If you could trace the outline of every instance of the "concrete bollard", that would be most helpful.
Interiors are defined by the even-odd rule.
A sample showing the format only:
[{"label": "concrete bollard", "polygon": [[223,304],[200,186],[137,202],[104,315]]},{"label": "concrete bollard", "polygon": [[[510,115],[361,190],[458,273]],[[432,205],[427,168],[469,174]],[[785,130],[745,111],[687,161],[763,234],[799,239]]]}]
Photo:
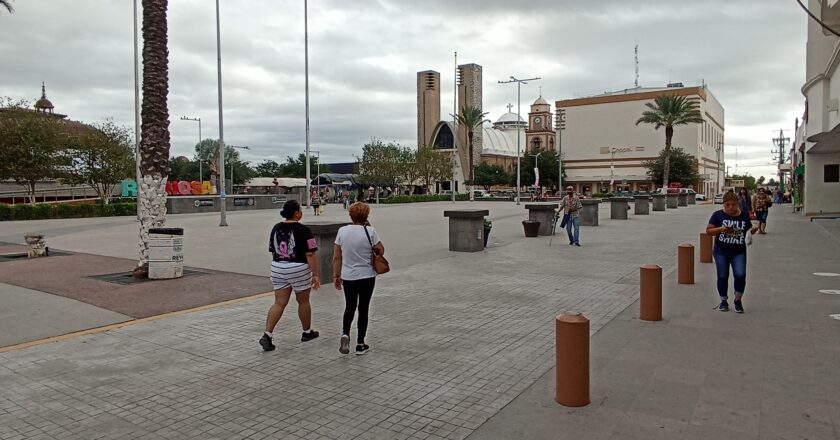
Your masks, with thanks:
[{"label": "concrete bollard", "polygon": [[652,211],[666,211],[666,194],[652,194],[652,206],[653,204]]},{"label": "concrete bollard", "polygon": [[640,319],[648,321],[662,321],[662,269],[659,265],[645,264],[640,267]]},{"label": "concrete bollard", "polygon": [[589,378],[589,319],[580,313],[574,312],[566,312],[556,316],[556,392],[555,399],[559,404],[570,407],[579,407],[588,405],[590,401]]},{"label": "concrete bollard", "polygon": [[703,232],[700,235],[700,263],[712,263],[713,261],[712,253],[713,247],[714,236]]},{"label": "concrete bollard", "polygon": [[691,244],[683,243],[678,246],[678,284],[694,284],[694,246]]},{"label": "concrete bollard", "polygon": [[675,193],[670,193],[666,194],[666,203],[667,209],[677,209],[678,207],[679,196]]}]

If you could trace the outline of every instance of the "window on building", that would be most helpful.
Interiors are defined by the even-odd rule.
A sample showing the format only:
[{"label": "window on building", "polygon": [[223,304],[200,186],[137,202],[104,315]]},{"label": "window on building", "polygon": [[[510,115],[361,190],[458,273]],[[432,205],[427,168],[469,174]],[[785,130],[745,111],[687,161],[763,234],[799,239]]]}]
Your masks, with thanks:
[{"label": "window on building", "polygon": [[532,145],[534,149],[539,149],[541,146],[541,141],[539,138],[535,138],[532,142]]},{"label": "window on building", "polygon": [[824,183],[833,183],[840,182],[840,164],[828,164],[824,166]]}]

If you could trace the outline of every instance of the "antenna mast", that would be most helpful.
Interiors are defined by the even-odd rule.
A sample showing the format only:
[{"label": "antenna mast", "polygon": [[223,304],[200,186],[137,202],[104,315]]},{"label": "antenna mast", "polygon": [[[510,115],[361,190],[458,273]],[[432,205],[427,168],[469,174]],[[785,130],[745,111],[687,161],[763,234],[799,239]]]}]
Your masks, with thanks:
[{"label": "antenna mast", "polygon": [[639,69],[638,48],[638,44],[636,44],[634,49],[635,55],[635,87],[638,88],[639,86]]}]

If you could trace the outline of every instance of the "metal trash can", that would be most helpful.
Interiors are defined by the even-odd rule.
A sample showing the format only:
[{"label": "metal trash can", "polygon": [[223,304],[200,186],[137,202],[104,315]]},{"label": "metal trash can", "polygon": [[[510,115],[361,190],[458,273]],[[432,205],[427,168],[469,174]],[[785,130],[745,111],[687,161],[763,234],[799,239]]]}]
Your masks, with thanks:
[{"label": "metal trash can", "polygon": [[183,228],[151,228],[149,231],[149,266],[148,279],[168,279],[179,278],[183,276]]}]

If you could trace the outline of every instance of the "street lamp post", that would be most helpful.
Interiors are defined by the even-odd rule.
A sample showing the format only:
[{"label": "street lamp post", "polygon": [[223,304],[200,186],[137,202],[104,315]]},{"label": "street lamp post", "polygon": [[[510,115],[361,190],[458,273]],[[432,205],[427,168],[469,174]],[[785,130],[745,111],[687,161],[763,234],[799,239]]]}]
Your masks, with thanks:
[{"label": "street lamp post", "polygon": [[133,62],[134,66],[134,82],[135,104],[135,167],[137,199],[137,220],[141,220],[140,186],[141,182],[140,159],[140,132],[141,128],[140,119],[141,112],[140,105],[140,83],[139,74],[138,23],[138,0],[134,0],[133,4],[134,58]]},{"label": "street lamp post", "polygon": [[723,147],[723,142],[719,140],[718,144],[718,148],[716,148],[716,159],[717,163],[716,182],[716,189],[715,194],[720,193],[721,185],[721,181],[720,176],[721,168],[720,157]]},{"label": "street lamp post", "polygon": [[520,151],[521,135],[521,126],[520,122],[521,116],[521,85],[526,84],[530,81],[542,79],[538,77],[523,79],[518,79],[513,76],[510,76],[511,79],[507,81],[498,81],[499,84],[513,83],[517,83],[517,141],[517,184],[515,200],[516,205],[520,204],[521,173],[521,155]]},{"label": "street lamp post", "polygon": [[616,148],[614,147],[610,149],[611,158],[610,163],[610,193],[614,193],[614,156],[616,152]]},{"label": "street lamp post", "polygon": [[317,160],[316,167],[316,195],[317,193],[320,197],[320,151],[318,150],[309,150],[310,154],[315,152]]},{"label": "street lamp post", "polygon": [[223,120],[222,80],[221,61],[220,26],[220,15],[219,0],[216,0],[216,22],[217,44],[217,61],[218,95],[219,131],[219,159],[220,163],[219,170],[219,177],[220,183],[219,187],[220,201],[220,222],[219,226],[223,227],[228,226],[226,219],[226,202],[224,157],[225,151]]},{"label": "street lamp post", "polygon": [[304,10],[305,66],[305,159],[306,187],[305,196],[306,206],[311,206],[310,193],[311,189],[310,162],[310,120],[309,97],[308,53],[308,1],[304,0]]},{"label": "street lamp post", "polygon": [[201,151],[202,130],[201,127],[201,118],[194,118],[183,116],[179,119],[186,121],[193,121],[198,122],[199,132],[199,143],[197,144],[198,148],[198,152],[199,172],[200,173],[199,177],[199,181],[203,183],[203,175]]}]

